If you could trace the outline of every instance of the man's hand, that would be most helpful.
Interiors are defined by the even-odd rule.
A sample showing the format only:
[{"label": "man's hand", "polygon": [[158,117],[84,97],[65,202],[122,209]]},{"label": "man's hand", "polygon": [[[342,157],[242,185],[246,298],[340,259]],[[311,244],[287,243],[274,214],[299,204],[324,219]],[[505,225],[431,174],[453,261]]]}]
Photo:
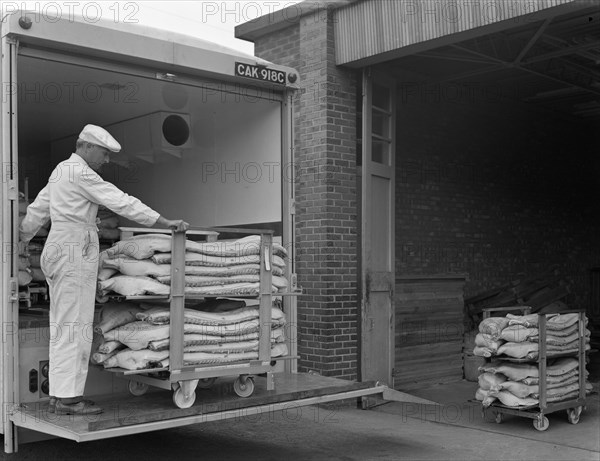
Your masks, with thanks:
[{"label": "man's hand", "polygon": [[189,224],[186,222],[182,220],[169,220],[164,218],[161,215],[157,221],[157,223],[165,227],[173,229],[177,231],[185,231],[189,228]]},{"label": "man's hand", "polygon": [[189,227],[189,223],[186,222],[182,220],[170,220],[168,226],[168,227],[176,230],[177,231],[187,231]]}]

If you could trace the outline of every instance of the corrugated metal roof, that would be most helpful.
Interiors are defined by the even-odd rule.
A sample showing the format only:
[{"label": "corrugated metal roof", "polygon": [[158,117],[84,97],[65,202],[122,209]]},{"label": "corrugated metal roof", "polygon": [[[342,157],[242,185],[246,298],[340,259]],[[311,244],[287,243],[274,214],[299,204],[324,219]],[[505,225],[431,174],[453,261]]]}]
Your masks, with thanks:
[{"label": "corrugated metal roof", "polygon": [[[407,47],[492,25],[508,22],[505,27],[542,20],[541,11],[566,5],[585,5],[582,0],[366,0],[350,4],[335,11],[334,22],[337,65],[353,63],[366,65],[369,58]],[[490,33],[484,29],[480,29],[480,34]]]}]

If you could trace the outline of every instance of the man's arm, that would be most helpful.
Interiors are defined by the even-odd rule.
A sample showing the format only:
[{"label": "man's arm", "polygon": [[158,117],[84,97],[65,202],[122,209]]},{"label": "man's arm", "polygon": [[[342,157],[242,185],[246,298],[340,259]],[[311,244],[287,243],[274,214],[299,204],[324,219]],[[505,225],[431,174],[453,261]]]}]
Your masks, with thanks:
[{"label": "man's arm", "polygon": [[189,224],[181,220],[168,220],[136,198],[127,194],[112,184],[103,180],[99,175],[89,168],[81,174],[80,186],[85,196],[90,200],[103,205],[118,214],[141,224],[149,227],[157,223],[162,226],[179,230],[187,230]]},{"label": "man's arm", "polygon": [[48,185],[46,185],[31,204],[27,208],[26,215],[22,221],[19,228],[20,234],[20,241],[26,244],[34,237],[43,225],[47,223],[50,218],[49,199]]}]

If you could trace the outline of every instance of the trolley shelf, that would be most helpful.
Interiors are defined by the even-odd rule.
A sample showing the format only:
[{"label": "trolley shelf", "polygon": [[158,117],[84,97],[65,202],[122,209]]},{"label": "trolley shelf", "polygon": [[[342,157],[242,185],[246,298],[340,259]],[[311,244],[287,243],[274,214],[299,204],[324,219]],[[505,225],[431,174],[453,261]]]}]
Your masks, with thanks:
[{"label": "trolley shelf", "polygon": [[[208,364],[204,366],[198,365],[185,366],[185,371],[191,371],[200,373],[203,372],[217,372],[224,371],[230,368],[236,368],[240,366],[253,366],[261,365],[262,361],[256,360],[257,361],[232,362],[221,364]],[[110,372],[123,375],[142,375],[155,373],[163,371],[169,371],[169,367],[145,368],[147,369],[131,370],[117,367],[104,369],[104,371]],[[298,359],[300,356],[293,356],[290,355],[286,356],[276,357],[271,360],[275,361],[290,360]],[[223,376],[229,375],[228,373]]]},{"label": "trolley shelf", "polygon": [[[133,296],[111,295],[113,294],[107,296],[110,301],[118,302],[131,301],[163,301],[167,302],[171,300],[169,295],[139,295]],[[246,299],[256,299],[258,295],[257,294],[251,295],[229,294],[224,293],[214,294],[207,293],[203,295],[185,295],[186,300],[199,300],[207,298]],[[282,292],[270,293],[274,297],[281,297],[298,296],[302,295],[302,291],[295,291],[291,292]]]},{"label": "trolley shelf", "polygon": [[[528,359],[526,358],[515,358],[503,355],[495,356],[489,358],[506,362],[521,363],[539,363],[539,358]],[[569,357],[577,357],[579,353],[578,351],[573,351],[571,352],[564,353],[550,354],[546,355],[546,360]],[[584,352],[587,354],[595,351],[589,350]]]}]

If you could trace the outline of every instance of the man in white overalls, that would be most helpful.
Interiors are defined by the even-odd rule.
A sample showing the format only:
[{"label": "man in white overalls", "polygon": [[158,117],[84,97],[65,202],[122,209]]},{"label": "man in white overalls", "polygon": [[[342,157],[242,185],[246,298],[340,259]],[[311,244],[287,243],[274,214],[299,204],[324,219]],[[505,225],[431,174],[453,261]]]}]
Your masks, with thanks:
[{"label": "man in white overalls", "polygon": [[101,408],[83,397],[91,349],[90,329],[94,314],[99,247],[96,223],[98,206],[103,205],[118,214],[146,226],[158,225],[187,231],[188,224],[181,220],[167,220],[137,199],[121,191],[114,185],[103,180],[97,173],[104,163],[109,163],[109,152],[119,152],[122,146],[103,128],[93,125],[86,125],[80,134],[76,144],[76,152],[68,159],[58,164],[46,185],[27,209],[27,213],[20,226],[20,241],[26,245],[46,222],[51,219],[51,229],[43,250],[41,268],[47,280],[50,291],[50,320],[49,377],[51,408],[58,414],[95,414],[103,412]]}]

